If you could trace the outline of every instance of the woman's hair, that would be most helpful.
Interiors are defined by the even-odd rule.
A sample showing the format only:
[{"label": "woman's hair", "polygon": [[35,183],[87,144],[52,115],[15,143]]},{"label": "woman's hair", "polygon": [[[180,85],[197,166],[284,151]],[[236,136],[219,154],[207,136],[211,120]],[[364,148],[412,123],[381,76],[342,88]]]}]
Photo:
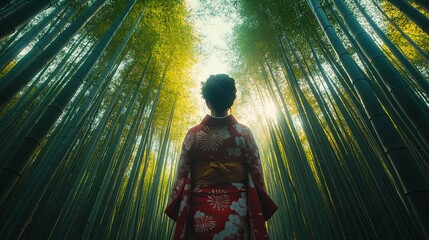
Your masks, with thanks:
[{"label": "woman's hair", "polygon": [[202,96],[206,101],[210,103],[212,107],[215,111],[220,112],[224,111],[228,109],[232,106],[234,101],[236,97],[236,93],[235,80],[226,74],[218,74],[216,75],[211,75],[206,81],[201,83],[202,87]]}]

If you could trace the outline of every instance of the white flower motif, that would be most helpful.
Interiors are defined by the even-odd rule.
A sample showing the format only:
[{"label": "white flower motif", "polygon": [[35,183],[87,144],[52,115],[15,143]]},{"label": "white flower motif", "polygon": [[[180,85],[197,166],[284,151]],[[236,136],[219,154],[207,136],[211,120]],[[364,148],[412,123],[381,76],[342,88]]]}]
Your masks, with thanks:
[{"label": "white flower motif", "polygon": [[229,204],[229,199],[225,191],[223,190],[217,189],[213,189],[209,194],[208,199],[209,200],[207,200],[210,206],[213,206],[213,209],[221,210],[223,211]]},{"label": "white flower motif", "polygon": [[201,131],[197,132],[197,141],[200,148],[205,151],[216,151],[218,147],[222,144],[224,140],[230,137],[230,135],[226,127],[218,128],[220,127],[211,127],[207,126]]},{"label": "white flower motif", "polygon": [[246,197],[244,196],[243,198],[243,195],[241,199],[240,197],[237,202],[232,202],[230,209],[235,211],[240,216],[245,216],[247,212],[247,208]]},{"label": "white flower motif", "polygon": [[260,157],[259,151],[258,148],[255,147],[253,150],[253,155],[254,157],[259,159]]},{"label": "white flower motif", "polygon": [[199,211],[197,211],[194,216],[195,222],[195,232],[205,232],[213,229],[216,225],[216,223],[213,217],[205,215],[203,212]]},{"label": "white flower motif", "polygon": [[225,226],[224,230],[218,233],[213,236],[213,240],[217,240],[232,239],[230,238],[234,239],[234,237],[238,238],[237,234],[238,234],[240,227],[239,229],[240,223],[240,218],[236,215],[232,214],[228,216],[228,220],[225,224]]},{"label": "white flower motif", "polygon": [[244,138],[241,136],[236,136],[235,138],[235,142],[236,142],[238,147],[244,147],[245,145]]},{"label": "white flower motif", "polygon": [[241,134],[244,133],[244,128],[239,124],[235,124],[234,127],[236,128],[237,132]]},{"label": "white flower motif", "polygon": [[254,182],[253,181],[250,175],[249,177],[249,187],[251,188],[255,188]]},{"label": "white flower motif", "polygon": [[[244,200],[245,198],[247,202],[247,192],[242,191],[244,192],[241,193],[241,196]],[[247,204],[247,203],[246,202],[246,204]]]},{"label": "white flower motif", "polygon": [[187,206],[187,196],[184,196],[183,200],[181,201],[179,213],[180,215],[183,210],[184,208],[185,207]]},{"label": "white flower motif", "polygon": [[221,240],[225,239],[226,236],[224,235],[226,235],[224,231],[222,231],[218,233],[213,236],[213,240]]},{"label": "white flower motif", "polygon": [[243,198],[239,198],[238,201],[239,204],[243,206],[247,206],[246,200]]},{"label": "white flower motif", "polygon": [[198,210],[195,214],[194,217],[195,219],[204,217],[205,214],[202,212]]},{"label": "white flower motif", "polygon": [[229,215],[229,216],[228,218],[231,223],[235,225],[239,225],[240,223],[240,218],[236,215]]},{"label": "white flower motif", "polygon": [[184,178],[178,178],[177,181],[175,189],[177,191],[179,191],[181,186],[184,182]]},{"label": "white flower motif", "polygon": [[227,148],[227,153],[229,157],[233,156],[234,157],[240,157],[241,155],[241,149],[239,148]]}]

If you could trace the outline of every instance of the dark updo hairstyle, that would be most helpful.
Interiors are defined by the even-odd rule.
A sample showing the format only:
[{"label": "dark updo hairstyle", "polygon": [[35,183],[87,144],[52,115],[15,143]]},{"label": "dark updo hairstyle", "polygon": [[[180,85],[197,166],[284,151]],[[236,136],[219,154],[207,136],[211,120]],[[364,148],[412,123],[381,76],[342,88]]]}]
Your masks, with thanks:
[{"label": "dark updo hairstyle", "polygon": [[233,104],[236,97],[236,93],[235,80],[226,74],[218,74],[216,75],[211,75],[206,81],[201,83],[202,87],[202,95],[205,100],[210,103],[213,109],[217,112],[222,112],[229,109]]}]

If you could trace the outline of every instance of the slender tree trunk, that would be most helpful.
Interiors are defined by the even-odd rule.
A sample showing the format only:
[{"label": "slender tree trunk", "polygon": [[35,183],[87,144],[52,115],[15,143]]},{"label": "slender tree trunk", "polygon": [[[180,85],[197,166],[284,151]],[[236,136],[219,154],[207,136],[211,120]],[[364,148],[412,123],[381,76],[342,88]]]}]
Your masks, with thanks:
[{"label": "slender tree trunk", "polygon": [[0,9],[4,8],[5,7],[6,7],[11,4],[11,0],[1,0],[0,3]]},{"label": "slender tree trunk", "polygon": [[67,84],[64,88],[31,129],[28,134],[23,140],[14,153],[10,155],[9,159],[2,168],[0,172],[0,177],[2,186],[1,197],[2,202],[18,179],[20,174],[28,163],[40,145],[40,143],[45,136],[64,110],[64,109],[82,83],[85,78],[94,64],[96,62],[115,34],[119,27],[125,19],[136,1],[131,1],[125,9],[115,21],[99,42],[94,48],[92,52],[85,62]]},{"label": "slender tree trunk", "polygon": [[29,64],[24,67],[17,75],[7,79],[2,79],[2,81],[5,81],[6,85],[0,89],[0,110],[3,109],[13,96],[15,96],[37,73],[54,58],[78,31],[88,22],[107,0],[97,0],[78,17],[74,20],[72,24],[61,34],[43,51]]},{"label": "slender tree trunk", "polygon": [[[306,157],[298,136],[291,119],[287,105],[284,101],[280,87],[267,60],[266,59],[266,64],[270,73],[271,79],[273,79],[276,89],[283,103],[283,107],[288,117],[292,129],[289,133],[289,127],[282,115],[279,115],[280,123],[278,133],[284,135],[281,142],[282,146],[285,150],[285,154],[286,156],[290,155],[287,162],[291,165],[289,168],[298,173],[292,174],[293,182],[296,184],[297,192],[302,194],[300,198],[304,203],[306,205],[299,208],[310,209],[313,204],[319,205],[316,207],[322,211],[316,213],[322,216],[318,217],[310,216],[309,219],[303,220],[306,222],[311,222],[311,219],[317,218],[320,223],[312,224],[316,226],[324,226],[320,229],[313,232],[319,232],[327,238],[332,237],[331,226],[326,226],[327,218],[326,212],[324,211],[325,207],[321,206],[323,201],[320,197],[320,193],[317,187],[309,166],[308,167]],[[280,146],[273,145],[276,150]],[[277,159],[280,153],[276,153]],[[308,198],[310,198],[310,202],[306,202]],[[295,147],[287,147],[289,146],[297,146]],[[294,139],[294,142],[290,142]],[[284,173],[285,176],[288,173]],[[290,181],[288,180],[284,182]]]},{"label": "slender tree trunk", "polygon": [[[6,152],[13,150],[15,144],[25,137],[28,132],[28,128],[35,122],[46,107],[51,103],[53,98],[58,94],[60,90],[66,83],[68,77],[72,76],[85,59],[89,52],[85,52],[80,57],[82,58],[77,62],[77,55],[72,61],[76,61],[76,65],[69,64],[68,66],[64,66],[63,64],[58,65],[56,69],[51,73],[43,83],[38,86],[43,93],[39,95],[34,95],[34,91],[32,97],[34,100],[38,100],[26,106],[25,112],[18,113],[22,119],[15,124],[14,132],[13,130],[11,133],[10,129],[5,129],[6,136],[8,136],[9,142],[2,143],[2,146],[4,146],[4,151],[2,148],[2,153],[6,154]],[[55,77],[60,71],[64,72],[59,77]],[[69,58],[73,52],[69,52],[65,57]],[[50,87],[46,89],[51,80],[53,82]],[[65,59],[66,61],[62,61],[62,63],[66,63],[69,59]],[[6,161],[7,159],[3,160]]]},{"label": "slender tree trunk", "polygon": [[[129,208],[124,206],[124,205],[128,205],[130,200],[129,201],[123,200],[129,198],[134,186],[136,180],[134,176],[136,173],[135,169],[132,174],[130,176],[130,182],[129,180],[124,194],[124,198],[121,202],[119,208],[118,206],[118,211],[115,218],[115,221],[113,221],[112,230],[110,233],[109,240],[113,235],[113,239],[119,239],[118,237],[121,224],[123,224],[124,220],[124,215]],[[139,114],[137,118],[142,119],[143,115],[142,117],[143,112],[144,102],[140,105],[141,110],[141,114]],[[148,65],[149,65],[150,59],[151,58],[149,58],[144,71],[142,75],[142,79],[145,77]],[[140,144],[145,145],[145,142],[140,142]],[[139,165],[138,164],[135,168],[137,169]],[[128,151],[129,154],[133,151]]]},{"label": "slender tree trunk", "polygon": [[26,4],[33,0],[14,0],[13,2],[10,0],[1,0],[4,1],[8,4],[7,5],[5,8],[1,9],[0,10],[0,19],[2,19],[21,8]]},{"label": "slender tree trunk", "polygon": [[[122,149],[121,156],[118,161],[122,163],[122,166],[115,169],[117,177],[112,177],[110,181],[113,191],[109,191],[103,199],[109,199],[109,201],[115,203],[117,211],[115,217],[112,221],[111,230],[108,235],[110,239],[122,239],[111,237],[120,235],[121,229],[120,225],[127,225],[128,219],[123,218],[124,209],[120,207],[133,201],[134,197],[132,193],[135,182],[133,178],[133,175],[140,166],[136,165],[137,159],[130,163],[132,154],[136,145],[138,129],[143,118],[143,114],[146,107],[146,103],[141,103],[138,109],[137,115],[136,115]],[[125,191],[123,191],[123,184],[126,179],[125,173],[130,164],[132,169],[127,182],[127,186]],[[112,212],[113,207],[106,209],[106,205],[101,204],[102,212],[108,211]],[[90,221],[90,225],[91,233],[94,225],[94,221]],[[89,231],[85,238],[89,237],[90,233]],[[145,145],[144,143],[140,142],[140,144]]]},{"label": "slender tree trunk", "polygon": [[81,239],[84,235],[86,231],[92,230],[88,228],[90,217],[95,214],[94,206],[97,201],[104,196],[105,192],[106,180],[108,180],[108,175],[113,168],[114,164],[114,160],[113,156],[116,151],[118,147],[121,136],[122,135],[134,104],[139,91],[138,87],[134,92],[130,101],[127,107],[127,111],[123,114],[123,118],[116,133],[116,134],[112,140],[112,144],[107,150],[105,157],[101,156],[99,157],[103,158],[101,163],[88,194],[85,201],[84,205],[80,207],[78,215],[74,222],[69,236],[74,239]]},{"label": "slender tree trunk", "polygon": [[[19,74],[39,56],[40,56],[45,48],[51,43],[54,38],[58,36],[63,28],[68,23],[71,21],[71,17],[79,10],[75,7],[71,7],[68,11],[64,16],[47,31],[29,52],[4,76],[2,78],[0,82],[0,94],[2,89],[8,86]],[[15,54],[13,48],[11,54]],[[19,52],[15,53],[18,54]]]},{"label": "slender tree trunk", "polygon": [[[153,122],[155,114],[156,106],[157,108],[160,98],[161,89],[162,83],[158,88],[155,98],[151,107],[151,109],[147,123],[146,121],[144,132],[143,130],[144,135],[143,139],[145,144],[147,144],[147,148],[141,148],[145,150],[145,152],[141,152],[141,158],[144,158],[145,163],[141,172],[140,176],[141,180],[137,188],[138,189],[137,193],[140,200],[136,202],[136,207],[135,212],[136,216],[136,220],[138,223],[135,228],[129,231],[133,231],[135,236],[133,237],[138,239],[142,237],[141,234],[144,230],[144,226],[142,229],[142,222],[145,223],[145,217],[144,219],[147,203],[147,196],[143,196],[149,191],[145,191],[145,181],[144,179],[147,174],[148,169],[150,164],[149,159],[151,151],[153,147],[153,144],[149,144],[153,142],[153,137],[155,129],[153,126]],[[140,217],[141,221],[137,221]]]},{"label": "slender tree trunk", "polygon": [[[166,166],[166,157],[169,147],[169,141],[168,141],[171,129],[171,125],[173,120],[174,113],[177,100],[177,96],[175,96],[173,102],[168,122],[162,137],[160,139],[161,144],[157,158],[157,162],[156,169],[154,175],[154,182],[151,189],[148,197],[149,199],[149,206],[155,206],[150,209],[151,210],[148,217],[156,221],[157,217],[158,216],[162,215],[163,209],[156,205],[163,201],[160,199],[164,199],[168,196],[162,196],[166,193],[159,189],[162,187],[161,182],[162,178],[165,177],[164,171]],[[146,238],[151,239],[164,239],[166,238],[162,235],[166,234],[160,229],[152,224],[150,224],[148,233]]]},{"label": "slender tree trunk", "polygon": [[405,81],[398,72],[388,60],[374,42],[369,35],[358,22],[345,4],[343,0],[333,0],[334,4],[340,13],[347,26],[360,47],[383,81],[389,92],[406,116],[414,126],[415,130],[429,149],[429,113],[427,105],[419,100],[412,92],[409,86],[406,85]]},{"label": "slender tree trunk", "polygon": [[[65,208],[67,212],[66,216],[61,219],[56,223],[56,227],[53,232],[51,238],[55,239],[67,237],[69,238],[75,228],[79,227],[74,223],[79,219],[79,215],[83,206],[86,206],[86,200],[91,193],[105,190],[103,183],[97,182],[98,186],[94,186],[96,179],[100,177],[101,173],[106,174],[116,163],[116,158],[112,156],[119,144],[120,137],[117,129],[112,126],[120,125],[120,118],[124,116],[120,111],[115,112],[113,107],[117,100],[119,109],[125,109],[133,94],[128,94],[123,99],[123,92],[118,92],[115,96],[116,101],[111,103],[109,110],[110,110],[103,115],[103,120],[97,127],[97,131],[93,131],[94,135],[88,148],[77,158],[86,158],[93,159],[91,166],[85,161],[84,164],[80,169],[79,175],[78,180],[85,176],[85,181],[82,181],[77,184],[74,182],[69,182],[71,188],[64,192],[66,195],[74,197],[73,202],[66,198],[62,199],[62,203],[65,203]],[[102,137],[102,130],[107,128],[108,130],[103,139]],[[88,173],[87,170],[89,166],[93,170]],[[98,146],[97,142],[102,142],[101,146]],[[89,202],[87,205],[93,207]],[[110,117],[114,118],[109,121]],[[82,235],[85,233],[77,233]]]},{"label": "slender tree trunk", "polygon": [[21,33],[22,31],[26,30],[26,26],[29,24],[27,23],[19,29],[10,37],[5,41],[1,42],[0,43],[0,55],[6,54],[5,53],[10,46],[14,46],[11,44],[14,43],[16,39]]},{"label": "slender tree trunk", "polygon": [[422,228],[425,232],[429,230],[429,210],[426,203],[429,202],[429,187],[426,179],[421,173],[415,159],[381,106],[366,80],[361,74],[357,65],[352,59],[336,34],[326,15],[317,0],[309,0],[307,1],[318,21],[344,66],[360,97],[369,119],[379,139],[383,146],[385,152],[392,163],[401,182],[404,194],[412,204],[414,212],[419,219]]},{"label": "slender tree trunk", "polygon": [[[68,228],[64,228],[65,223],[60,221],[61,216],[66,215],[66,213],[71,211],[69,204],[71,199],[77,190],[76,186],[80,185],[77,182],[87,174],[87,169],[89,169],[91,164],[95,166],[99,166],[97,162],[92,163],[86,159],[92,159],[96,156],[97,143],[102,141],[103,129],[107,129],[108,120],[114,113],[114,108],[117,104],[121,96],[122,91],[126,81],[122,81],[120,85],[117,89],[109,105],[101,118],[100,122],[94,130],[85,150],[83,151],[82,155],[73,159],[80,159],[78,162],[76,167],[71,175],[71,179],[67,180],[61,188],[60,193],[55,201],[55,205],[51,205],[49,214],[51,221],[47,222],[48,226],[41,234],[39,239],[46,239],[64,236],[65,234],[54,235],[54,232],[60,232],[60,229],[67,233],[67,229],[72,227],[71,224],[67,224]],[[113,134],[113,128],[108,131],[105,141],[107,143],[110,134]],[[116,124],[121,114],[117,113],[115,118],[112,124]],[[86,181],[91,181],[92,177],[88,177]],[[125,98],[125,102],[129,99]]]},{"label": "slender tree trunk", "polygon": [[426,0],[410,0],[410,1],[415,3],[426,9],[426,11],[429,11],[429,2]]},{"label": "slender tree trunk", "polygon": [[18,28],[26,23],[30,20],[36,15],[43,10],[55,4],[59,0],[34,0],[27,3],[23,6],[1,19],[0,20],[0,29],[3,29],[0,33],[0,42],[6,37],[13,33]]},{"label": "slender tree trunk", "polygon": [[[411,20],[428,35],[429,35],[429,19],[405,0],[386,0],[400,10],[403,13]],[[429,4],[426,0],[425,2],[421,1],[423,6],[427,9],[429,5]]]},{"label": "slender tree trunk", "polygon": [[387,37],[377,25],[369,15],[367,12],[359,2],[360,1],[354,0],[355,3],[358,8],[368,22],[377,34],[389,48],[392,52],[394,55],[408,71],[413,77],[414,79],[426,94],[429,94],[429,84],[424,78],[422,75],[413,65],[391,41]]},{"label": "slender tree trunk", "polygon": [[396,29],[405,40],[420,54],[425,61],[429,63],[429,57],[428,53],[424,51],[421,47],[417,45],[415,41],[414,41],[405,33],[402,30],[385,12],[378,4],[375,0],[372,0],[372,1],[375,6],[388,22],[392,25],[394,29]]},{"label": "slender tree trunk", "polygon": [[38,34],[43,31],[43,30],[49,23],[53,23],[55,18],[59,17],[60,14],[67,19],[67,17],[61,14],[66,8],[68,4],[59,4],[59,6],[52,11],[49,16],[46,17],[33,27],[20,38],[16,42],[13,46],[9,47],[7,51],[0,59],[0,71],[4,69],[26,46],[37,37]]},{"label": "slender tree trunk", "polygon": [[[20,97],[19,101],[14,105],[2,119],[0,122],[0,139],[8,139],[8,141],[0,141],[0,146],[2,146],[2,150],[0,150],[0,154],[3,153],[3,149],[7,149],[10,148],[17,138],[9,136],[16,136],[20,134],[16,130],[17,125],[22,124],[22,119],[27,119],[34,122],[34,119],[27,117],[37,113],[36,109],[40,108],[40,105],[43,105],[44,100],[43,96],[48,96],[43,94],[45,92],[50,92],[45,89],[52,80],[49,79],[56,77],[58,73],[62,71],[66,77],[66,73],[73,72],[70,68],[65,68],[66,63],[70,60],[71,55],[77,51],[77,47],[81,44],[84,38],[83,36],[82,38],[76,41],[57,66],[53,72],[49,75],[48,79],[38,85],[38,79],[35,79],[33,82]],[[78,56],[83,56],[83,60],[87,54],[84,52],[89,44],[89,42],[84,45],[72,62],[77,62],[77,66],[82,63],[76,60]],[[45,68],[39,75],[37,78],[42,77],[47,68]],[[24,113],[32,108],[31,115]],[[62,76],[56,81],[60,81],[64,78]],[[37,101],[38,97],[42,100]]]},{"label": "slender tree trunk", "polygon": [[[135,27],[141,18],[140,16],[126,38],[118,49],[111,61],[108,65],[103,73],[93,85],[91,89],[86,96],[80,107],[70,120],[67,121],[66,129],[63,134],[65,135],[57,142],[52,151],[54,152],[51,157],[45,159],[51,162],[50,166],[45,171],[42,175],[39,175],[34,183],[42,183],[40,184],[36,184],[31,188],[34,192],[28,195],[31,196],[30,202],[35,203],[39,203],[50,182],[58,170],[59,166],[61,166],[66,154],[74,140],[70,135],[81,130],[77,127],[85,116],[100,88],[100,86],[108,84],[105,80],[119,56],[122,52],[135,29]],[[27,209],[26,212],[31,211]]]},{"label": "slender tree trunk", "polygon": [[0,93],[3,88],[8,86],[26,67],[34,61],[52,41],[60,32],[65,25],[70,21],[69,17],[72,16],[77,9],[75,8],[68,11],[64,17],[51,27],[34,46],[22,59],[20,59],[18,63],[8,72],[2,77],[0,84]]}]

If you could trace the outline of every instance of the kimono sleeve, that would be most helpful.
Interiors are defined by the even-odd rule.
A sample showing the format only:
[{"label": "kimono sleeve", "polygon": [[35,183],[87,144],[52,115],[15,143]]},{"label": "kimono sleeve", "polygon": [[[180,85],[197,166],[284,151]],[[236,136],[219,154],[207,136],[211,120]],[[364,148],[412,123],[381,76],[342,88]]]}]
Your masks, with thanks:
[{"label": "kimono sleeve", "polygon": [[178,205],[177,205],[180,201],[180,196],[182,192],[187,179],[188,175],[190,171],[191,161],[191,153],[195,135],[193,131],[188,131],[183,142],[180,156],[177,168],[176,178],[172,186],[172,191],[168,200],[166,212],[167,215],[175,221],[177,217],[174,213],[178,211]]},{"label": "kimono sleeve", "polygon": [[[251,181],[254,185],[254,190],[251,186],[249,193],[252,196],[254,196],[254,199],[258,199],[259,203],[253,203],[253,210],[261,209],[265,221],[267,220],[277,211],[278,207],[271,198],[267,194],[263,176],[263,173],[259,150],[255,141],[252,134],[249,128],[248,135],[248,155],[250,162],[249,170]],[[253,191],[256,191],[256,195],[253,195]]]},{"label": "kimono sleeve", "polygon": [[260,156],[258,147],[250,130],[249,128],[247,134],[248,150],[248,154],[250,165],[249,171],[251,175],[254,182],[265,190],[265,187],[263,175],[263,171]]}]

